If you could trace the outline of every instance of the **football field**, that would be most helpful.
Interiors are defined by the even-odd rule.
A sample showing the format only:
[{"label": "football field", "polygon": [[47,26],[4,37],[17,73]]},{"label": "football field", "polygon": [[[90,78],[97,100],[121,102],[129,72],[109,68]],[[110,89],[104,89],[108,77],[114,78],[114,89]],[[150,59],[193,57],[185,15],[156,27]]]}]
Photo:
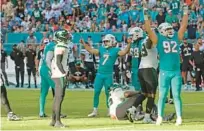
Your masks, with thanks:
[{"label": "football field", "polygon": [[[6,113],[5,112],[4,107],[1,107],[1,128],[4,130],[85,130],[90,131],[102,130],[139,130],[204,130],[204,92],[182,92],[183,104],[183,125],[179,127],[174,125],[175,119],[170,122],[163,123],[163,125],[159,126],[154,125],[150,124],[143,124],[140,122],[131,123],[128,121],[122,121],[112,120],[106,116],[107,114],[107,110],[105,104],[105,97],[104,92],[101,93],[99,109],[99,116],[95,118],[88,118],[87,116],[92,110],[92,102],[93,90],[67,90],[65,98],[62,107],[62,113],[67,115],[67,118],[63,118],[62,122],[69,127],[60,129],[61,128],[50,127],[49,124],[51,120],[52,94],[50,91],[47,98],[46,110],[46,114],[50,117],[44,118],[38,118],[39,110],[39,94],[40,90],[30,89],[7,89],[8,95],[11,106],[14,112],[20,116],[23,117],[22,121],[7,121]],[[165,114],[174,113],[174,105],[167,104],[165,110]]]}]

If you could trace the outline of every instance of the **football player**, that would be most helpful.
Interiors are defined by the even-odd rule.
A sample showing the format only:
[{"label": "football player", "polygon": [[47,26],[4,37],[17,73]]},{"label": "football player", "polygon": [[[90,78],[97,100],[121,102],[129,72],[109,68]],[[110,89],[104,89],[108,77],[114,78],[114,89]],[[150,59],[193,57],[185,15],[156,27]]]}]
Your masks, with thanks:
[{"label": "football player", "polygon": [[92,113],[87,116],[89,117],[93,117],[97,116],[98,112],[97,110],[99,102],[99,96],[101,92],[101,90],[105,85],[106,100],[106,104],[108,108],[108,100],[109,94],[108,90],[110,86],[113,82],[113,67],[118,56],[123,56],[129,52],[130,47],[131,43],[130,42],[124,50],[120,50],[119,48],[113,46],[116,42],[116,40],[114,36],[110,34],[107,34],[104,38],[103,40],[104,46],[100,46],[99,49],[96,49],[92,48],[86,44],[85,43],[83,40],[80,40],[80,41],[87,51],[95,55],[99,55],[100,59],[99,66],[97,72],[96,77],[94,81],[94,99],[93,106],[94,108]]},{"label": "football player", "polygon": [[153,46],[157,46],[158,51],[159,55],[160,64],[159,83],[159,91],[158,112],[158,116],[156,124],[161,125],[162,123],[164,111],[165,103],[167,95],[170,85],[171,83],[175,106],[177,118],[176,123],[177,126],[182,124],[182,103],[180,93],[181,95],[182,79],[180,69],[180,56],[179,45],[182,40],[188,24],[188,9],[187,5],[184,5],[183,12],[184,10],[184,16],[183,16],[181,25],[179,31],[177,32],[174,31],[172,25],[168,23],[163,23],[158,26],[159,33],[156,35],[154,31],[151,30],[150,22],[148,12],[148,11],[145,7],[144,10],[145,28],[151,41],[152,41]]},{"label": "football player", "polygon": [[52,126],[59,127],[61,128],[66,126],[61,122],[60,116],[61,112],[61,106],[63,101],[68,80],[68,70],[67,61],[69,57],[69,49],[67,44],[71,44],[72,43],[71,40],[72,36],[68,31],[64,30],[60,31],[57,31],[55,34],[55,42],[56,44],[54,48],[54,55],[53,62],[51,68],[51,77],[53,80],[55,84],[55,96],[53,101],[52,116],[52,120],[50,124]]}]

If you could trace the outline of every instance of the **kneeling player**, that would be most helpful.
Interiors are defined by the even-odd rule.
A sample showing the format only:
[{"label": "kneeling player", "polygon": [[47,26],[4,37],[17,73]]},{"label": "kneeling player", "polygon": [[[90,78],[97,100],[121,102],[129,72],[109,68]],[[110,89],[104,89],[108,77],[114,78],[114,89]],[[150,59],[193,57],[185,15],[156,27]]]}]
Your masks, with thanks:
[{"label": "kneeling player", "polygon": [[[144,111],[143,113],[140,106],[136,107],[135,106],[134,104],[140,94],[139,92],[135,91],[127,90],[129,89],[128,87],[124,87],[121,85],[117,84],[113,84],[110,89],[110,95],[109,99],[110,113],[111,119],[124,120],[128,119],[132,122],[136,121],[137,120],[141,120],[145,115]],[[157,117],[157,107],[155,104],[151,112],[151,119],[155,121]],[[173,119],[175,115],[175,113],[173,113],[165,117],[164,118],[165,121],[169,121]],[[128,118],[127,114],[131,114],[131,119]]]}]

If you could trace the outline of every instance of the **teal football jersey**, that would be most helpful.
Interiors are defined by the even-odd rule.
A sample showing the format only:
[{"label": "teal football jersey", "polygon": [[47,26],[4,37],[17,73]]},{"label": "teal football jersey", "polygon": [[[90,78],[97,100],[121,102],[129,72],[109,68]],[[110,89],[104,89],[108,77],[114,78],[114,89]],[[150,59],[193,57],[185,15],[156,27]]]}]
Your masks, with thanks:
[{"label": "teal football jersey", "polygon": [[158,40],[157,47],[159,55],[160,61],[160,68],[161,70],[170,71],[180,70],[180,53],[179,46],[180,42],[178,38],[178,33],[175,33],[173,37],[172,38],[168,38],[160,34],[156,35],[158,36]]},{"label": "teal football jersey", "polygon": [[99,64],[98,73],[112,74],[113,72],[113,67],[118,56],[118,52],[120,51],[120,48],[116,48],[116,47],[109,48],[107,49],[101,46],[99,49],[99,55],[100,59]]},{"label": "teal football jersey", "polygon": [[46,46],[45,46],[42,58],[42,66],[47,67],[49,69],[46,62],[47,53],[50,51],[53,51],[54,52],[55,43],[53,42],[48,43]]},{"label": "teal football jersey", "polygon": [[141,46],[143,39],[141,40],[136,43],[135,42],[131,44],[130,53],[130,54],[132,57],[132,63],[131,61],[132,65],[131,63],[133,69],[134,68],[138,68],[139,64],[140,51],[141,47]]}]

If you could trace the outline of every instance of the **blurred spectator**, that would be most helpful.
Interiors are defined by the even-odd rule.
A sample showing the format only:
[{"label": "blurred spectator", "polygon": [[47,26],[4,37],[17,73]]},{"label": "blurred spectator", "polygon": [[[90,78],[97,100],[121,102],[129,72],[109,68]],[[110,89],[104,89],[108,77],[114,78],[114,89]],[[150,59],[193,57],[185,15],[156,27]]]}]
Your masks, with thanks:
[{"label": "blurred spectator", "polygon": [[158,10],[157,12],[156,7],[155,5],[150,12],[151,19],[154,23],[156,20],[156,18],[158,14]]},{"label": "blurred spectator", "polygon": [[53,12],[54,13],[52,9],[51,11],[51,6],[49,6],[42,12],[42,16],[43,14],[47,22],[48,21],[54,16]]},{"label": "blurred spectator", "polygon": [[16,86],[18,89],[19,85],[19,73],[21,76],[21,87],[23,87],[24,83],[24,57],[23,53],[19,50],[17,49],[17,45],[15,45],[17,44],[13,45],[13,50],[10,55],[11,59],[14,61],[15,65],[15,71],[16,75],[15,73],[16,79]]},{"label": "blurred spectator", "polygon": [[172,11],[173,15],[178,15],[180,10],[180,0],[172,0],[172,2],[170,4],[170,8]]},{"label": "blurred spectator", "polygon": [[3,14],[4,12],[4,17],[8,18],[9,17],[13,17],[14,15],[14,7],[13,9],[14,6],[10,0],[4,0],[5,2],[4,4],[3,2],[2,9]]},{"label": "blurred spectator", "polygon": [[108,29],[111,29],[109,28],[113,26],[113,25],[117,27],[117,17],[118,17],[116,13],[114,13],[114,8],[111,8],[109,13],[107,15],[108,21],[110,25],[109,25]]},{"label": "blurred spectator", "polygon": [[172,24],[174,20],[174,22],[179,22],[177,16],[172,14],[172,10],[168,10],[168,14],[165,19],[165,22],[167,22],[171,24]]},{"label": "blurred spectator", "polygon": [[162,9],[159,9],[159,13],[156,17],[156,19],[158,23],[159,26],[160,24],[165,22],[165,17],[166,17],[163,13]]},{"label": "blurred spectator", "polygon": [[37,44],[37,38],[35,37],[33,32],[31,30],[28,37],[27,36],[26,44]]},{"label": "blurred spectator", "polygon": [[25,16],[24,11],[25,9],[24,4],[22,0],[18,0],[18,2],[16,8],[17,17],[22,18],[20,19],[24,19]]},{"label": "blurred spectator", "polygon": [[56,20],[60,17],[61,13],[61,6],[59,2],[57,1],[59,0],[54,0],[54,2],[51,7],[52,7],[52,9],[54,16],[56,19]]},{"label": "blurred spectator", "polygon": [[74,6],[73,11],[73,17],[75,18],[78,17],[81,21],[83,17],[83,14],[81,10],[79,5],[74,5],[73,8]]},{"label": "blurred spectator", "polygon": [[197,25],[195,22],[191,22],[191,24],[190,22],[187,28],[188,39],[196,39]]},{"label": "blurred spectator", "polygon": [[40,10],[37,4],[35,4],[35,8],[34,8],[32,16],[34,16],[35,20],[38,21],[43,21],[42,11]]}]

